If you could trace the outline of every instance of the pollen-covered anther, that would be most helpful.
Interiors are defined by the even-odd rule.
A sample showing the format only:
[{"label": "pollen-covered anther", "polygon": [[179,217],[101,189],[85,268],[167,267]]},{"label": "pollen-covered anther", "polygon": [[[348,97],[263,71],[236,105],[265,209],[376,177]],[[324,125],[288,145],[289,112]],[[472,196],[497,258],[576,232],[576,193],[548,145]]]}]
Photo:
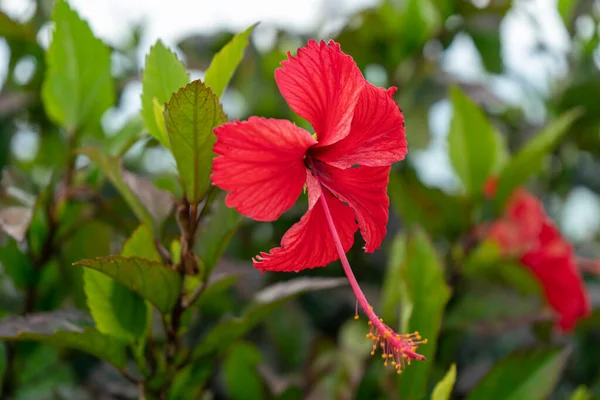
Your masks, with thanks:
[{"label": "pollen-covered anther", "polygon": [[425,361],[425,357],[416,353],[418,345],[427,343],[427,339],[422,339],[421,335],[417,332],[406,334],[397,334],[379,318],[374,318],[373,320],[369,320],[368,324],[370,331],[366,334],[366,338],[373,341],[371,355],[374,355],[379,346],[382,352],[381,356],[384,361],[384,366],[388,367],[388,362],[399,374],[406,365],[410,365],[411,360]]}]

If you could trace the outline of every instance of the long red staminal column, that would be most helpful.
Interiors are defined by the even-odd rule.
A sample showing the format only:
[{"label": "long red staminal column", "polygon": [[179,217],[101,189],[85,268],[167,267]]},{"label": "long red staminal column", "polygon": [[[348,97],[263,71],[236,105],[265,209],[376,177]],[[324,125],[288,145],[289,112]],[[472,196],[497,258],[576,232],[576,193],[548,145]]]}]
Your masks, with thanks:
[{"label": "long red staminal column", "polygon": [[424,361],[425,357],[415,352],[419,344],[426,344],[428,339],[422,339],[418,332],[410,334],[398,334],[383,322],[383,320],[376,315],[372,307],[368,302],[355,277],[348,261],[335,226],[328,206],[324,196],[321,196],[319,201],[324,210],[333,239],[345,273],[358,302],[369,319],[370,332],[367,334],[367,338],[373,341],[373,350],[371,353],[373,356],[378,344],[382,350],[382,356],[385,360],[384,364],[387,366],[388,358],[399,374],[406,363],[410,364],[411,359],[415,359],[420,361]]}]

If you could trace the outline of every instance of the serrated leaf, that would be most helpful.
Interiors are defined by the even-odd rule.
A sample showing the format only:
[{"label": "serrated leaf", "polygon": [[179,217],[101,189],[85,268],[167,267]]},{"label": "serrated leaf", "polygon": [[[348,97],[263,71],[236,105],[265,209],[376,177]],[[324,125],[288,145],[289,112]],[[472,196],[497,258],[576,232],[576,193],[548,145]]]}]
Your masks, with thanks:
[{"label": "serrated leaf", "polygon": [[56,346],[78,349],[110,362],[118,368],[124,368],[126,361],[126,349],[124,343],[116,339],[101,333],[94,328],[92,319],[87,315],[79,311],[56,311],[44,313],[32,314],[26,316],[13,316],[0,321],[0,339],[11,341],[15,340],[32,341],[38,341]]},{"label": "serrated leaf", "polygon": [[296,278],[289,281],[274,284],[262,290],[256,294],[253,300],[240,317],[226,320],[215,326],[203,339],[200,345],[194,349],[192,358],[195,359],[215,353],[222,352],[236,340],[242,337],[265,318],[272,310],[292,298],[307,291],[331,289],[347,284],[347,279],[327,278]]},{"label": "serrated leaf", "polygon": [[[144,299],[136,293],[102,272],[86,268],[84,272],[84,287],[87,299],[87,303],[99,331],[125,340],[136,339],[144,335],[146,330],[148,310]],[[160,257],[154,245],[152,233],[148,227],[142,225],[135,231],[125,243],[122,253],[123,257],[135,256],[144,257],[152,261],[160,261]]]},{"label": "serrated leaf", "polygon": [[152,48],[146,58],[142,79],[142,107],[141,114],[144,122],[150,134],[154,137],[164,146],[169,148],[169,142],[164,127],[164,121],[160,121],[163,117],[162,113],[158,115],[159,121],[157,123],[157,115],[155,111],[156,105],[162,106],[170,99],[172,95],[189,82],[189,76],[182,62],[177,58],[176,54],[163,45],[159,39]]},{"label": "serrated leaf", "polygon": [[47,53],[47,69],[42,88],[42,99],[47,113],[54,122],[68,129],[83,129],[98,124],[103,114],[114,102],[114,89],[111,74],[110,51],[99,39],[95,38],[90,28],[64,0],[58,0],[55,5],[52,19],[55,24],[55,28],[50,46]]},{"label": "serrated leaf", "polygon": [[16,206],[10,206],[0,210],[0,229],[1,229],[13,238],[19,242],[23,241],[32,218],[33,213],[31,208]]},{"label": "serrated leaf", "polygon": [[523,399],[534,400],[540,400],[548,398],[559,379],[568,356],[568,350],[556,349],[539,349],[514,353],[506,357],[498,363],[494,367],[473,390],[467,400],[487,400],[491,398],[510,400],[519,400]]},{"label": "serrated leaf", "polygon": [[208,277],[225,251],[229,243],[240,225],[242,220],[242,216],[232,208],[226,207],[223,193],[213,201],[213,208],[207,219],[206,225],[201,226],[196,242],[196,250],[199,257],[204,265],[204,276]]},{"label": "serrated leaf", "polygon": [[104,273],[140,295],[158,308],[162,313],[167,313],[171,310],[178,298],[181,285],[181,278],[177,272],[169,268],[161,263],[137,257],[110,256],[99,258],[83,260],[73,264],[75,265],[87,267]]},{"label": "serrated leaf", "polygon": [[512,192],[518,187],[526,183],[529,178],[536,174],[542,169],[543,163],[546,157],[558,144],[562,137],[566,134],[573,123],[580,117],[582,113],[581,109],[575,109],[565,113],[539,133],[514,155],[512,159],[507,163],[500,173],[496,193],[494,199],[494,205],[496,210],[500,210]]},{"label": "serrated leaf", "polygon": [[445,281],[444,270],[434,246],[423,232],[418,231],[409,239],[406,251],[406,258],[401,270],[403,290],[401,311],[402,315],[402,322],[400,331],[405,332],[418,331],[423,337],[428,339],[428,343],[419,347],[418,352],[426,357],[427,362],[421,363],[414,363],[400,375],[399,392],[400,398],[408,400],[415,399],[422,399],[425,395],[427,387],[427,382],[432,367],[444,310],[451,293]]},{"label": "serrated leaf", "polygon": [[242,32],[234,36],[213,58],[209,67],[206,71],[205,78],[205,82],[212,90],[216,96],[220,98],[232,77],[237,67],[243,58],[245,50],[249,42],[250,35],[257,24],[254,24]]},{"label": "serrated leaf", "polygon": [[484,183],[490,174],[495,164],[497,152],[496,136],[494,129],[481,109],[457,87],[453,86],[450,95],[453,107],[453,115],[448,139],[450,160],[454,169],[468,194],[480,193]]},{"label": "serrated leaf", "polygon": [[78,152],[85,155],[98,166],[116,188],[132,210],[139,220],[155,230],[156,228],[152,215],[150,213],[133,191],[124,180],[119,158],[109,156],[103,153],[97,148],[88,147],[86,148],[80,148]]},{"label": "serrated leaf", "polygon": [[167,104],[164,113],[168,137],[187,199],[193,204],[199,203],[203,198],[208,188],[210,181],[210,176],[214,154],[212,150],[216,138],[212,130],[227,120],[217,97],[201,80],[195,80],[173,95]]},{"label": "serrated leaf", "polygon": [[431,400],[446,400],[450,399],[450,396],[456,380],[456,365],[452,364],[450,368],[444,377],[435,387],[431,396]]}]

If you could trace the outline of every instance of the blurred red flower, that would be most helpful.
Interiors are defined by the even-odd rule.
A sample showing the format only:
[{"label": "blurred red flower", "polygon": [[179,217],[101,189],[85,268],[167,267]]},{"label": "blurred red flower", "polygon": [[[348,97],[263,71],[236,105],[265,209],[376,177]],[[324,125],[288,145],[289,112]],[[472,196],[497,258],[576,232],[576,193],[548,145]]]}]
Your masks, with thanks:
[{"label": "blurred red flower", "polygon": [[[524,189],[520,188],[515,191],[508,200],[503,217],[493,222],[488,231],[488,237],[498,243],[504,255],[517,258],[531,271],[539,282],[549,305],[560,315],[557,326],[564,331],[571,331],[579,320],[590,313],[590,305],[588,295],[580,274],[572,246],[563,238],[560,232],[545,212],[541,203],[537,198]],[[495,179],[489,180],[484,191],[488,197],[493,197],[495,190]]]},{"label": "blurred red flower", "polygon": [[326,265],[340,258],[357,299],[370,320],[372,329],[369,335],[376,345],[380,342],[394,365],[404,364],[404,358],[423,358],[414,352],[420,339],[418,335],[397,335],[376,316],[354,278],[345,254],[353,245],[355,232],[359,227],[365,242],[365,251],[371,252],[378,248],[386,233],[389,202],[387,187],[391,164],[404,158],[407,152],[403,115],[392,97],[397,88],[386,89],[375,87],[366,81],[353,59],[341,51],[339,44],[309,41],[306,47],[299,49],[296,58],[290,55],[275,72],[275,79],[283,96],[293,111],[310,122],[316,132],[314,136],[289,121],[251,117],[248,121],[227,123],[215,129],[217,140],[213,151],[218,155],[214,161],[212,181],[227,192],[226,204],[244,215],[260,221],[273,221],[293,205],[305,186],[308,192],[308,209],[305,215],[284,234],[280,246],[253,258],[254,266],[263,271],[297,271]]}]

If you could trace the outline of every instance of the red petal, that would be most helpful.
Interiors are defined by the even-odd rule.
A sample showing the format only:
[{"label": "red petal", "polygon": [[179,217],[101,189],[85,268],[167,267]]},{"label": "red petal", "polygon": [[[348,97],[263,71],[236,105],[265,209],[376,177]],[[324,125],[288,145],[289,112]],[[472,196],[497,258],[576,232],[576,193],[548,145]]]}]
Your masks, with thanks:
[{"label": "red petal", "polygon": [[387,195],[387,187],[391,167],[369,167],[363,166],[343,170],[324,163],[317,162],[316,167],[319,178],[322,184],[334,193],[341,201],[349,204],[355,210],[362,236],[366,243],[365,252],[372,252],[379,247],[386,234],[386,227],[388,219],[389,199]]},{"label": "red petal", "polygon": [[[309,268],[322,267],[339,258],[326,219],[322,203],[318,201],[307,212],[298,223],[294,224],[284,235],[281,242],[281,247],[271,249],[269,253],[262,253],[253,260],[254,267],[263,270],[282,272],[297,272]],[[325,197],[345,252],[351,248],[354,240],[354,233],[357,227],[352,209],[338,200],[327,190],[323,190],[321,195]]]},{"label": "red petal", "polygon": [[306,168],[303,161],[306,150],[316,142],[309,133],[288,121],[253,117],[246,122],[235,122],[225,124],[215,129],[217,140],[213,151],[219,155],[214,161],[212,179],[214,184],[229,192],[226,198],[227,206],[232,207],[244,215],[260,221],[273,221],[292,206],[301,193],[306,177]]},{"label": "red petal", "polygon": [[407,153],[407,144],[405,136],[405,125],[403,115],[392,97],[393,90],[387,91],[369,84],[364,88],[354,111],[350,134],[342,140],[332,145],[314,150],[315,156],[321,160],[339,168],[348,168],[354,165],[377,166],[386,166],[403,159]]},{"label": "red petal", "polygon": [[521,258],[521,262],[529,267],[540,282],[548,302],[553,309],[560,315],[559,326],[563,331],[571,331],[579,320],[590,313],[590,305],[586,290],[575,261],[573,249],[562,237],[560,233],[550,220],[545,220],[540,233],[540,243],[537,248],[527,253]]},{"label": "red petal", "polygon": [[350,130],[353,112],[358,100],[360,93],[366,82],[354,60],[342,52],[339,45],[332,40],[328,44],[322,42],[309,41],[306,47],[299,49],[296,57],[291,56],[288,52],[288,59],[281,63],[282,67],[275,70],[275,78],[281,93],[289,105],[296,113],[310,122],[318,135],[319,146],[325,146],[336,142],[347,136]]}]

